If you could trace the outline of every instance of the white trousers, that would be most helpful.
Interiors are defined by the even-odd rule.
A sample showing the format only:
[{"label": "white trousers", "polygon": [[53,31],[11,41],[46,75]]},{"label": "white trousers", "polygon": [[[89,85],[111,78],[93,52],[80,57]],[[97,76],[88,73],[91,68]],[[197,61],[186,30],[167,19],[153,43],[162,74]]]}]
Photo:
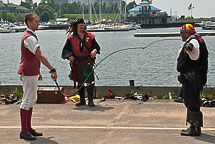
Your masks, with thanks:
[{"label": "white trousers", "polygon": [[21,109],[28,110],[36,103],[37,99],[37,90],[38,80],[38,76],[22,76],[23,88],[23,96],[22,101],[20,107]]}]

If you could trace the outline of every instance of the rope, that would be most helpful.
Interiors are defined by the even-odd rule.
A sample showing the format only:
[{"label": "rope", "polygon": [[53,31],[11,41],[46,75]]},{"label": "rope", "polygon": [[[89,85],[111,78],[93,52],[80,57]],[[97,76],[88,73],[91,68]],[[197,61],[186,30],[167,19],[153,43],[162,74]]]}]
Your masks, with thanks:
[{"label": "rope", "polygon": [[130,48],[126,48],[118,50],[115,51],[111,53],[105,57],[96,64],[95,63],[94,70],[94,71],[91,71],[91,72],[86,78],[83,83],[79,88],[77,91],[70,95],[65,95],[60,89],[58,82],[55,80],[55,83],[59,91],[63,96],[70,97],[75,96],[82,88],[88,79],[89,79],[90,75],[94,73],[95,69],[105,60],[109,57],[116,53],[123,51],[131,50],[140,49],[144,50],[145,49],[154,44],[162,41],[175,40],[181,40],[179,39],[160,39],[162,40],[158,40],[150,43],[144,47],[138,47]]}]

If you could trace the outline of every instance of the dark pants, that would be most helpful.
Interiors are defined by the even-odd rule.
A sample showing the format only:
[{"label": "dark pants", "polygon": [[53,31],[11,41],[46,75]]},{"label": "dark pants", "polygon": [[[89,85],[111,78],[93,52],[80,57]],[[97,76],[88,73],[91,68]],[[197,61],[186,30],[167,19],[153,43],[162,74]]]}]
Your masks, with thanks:
[{"label": "dark pants", "polygon": [[180,95],[184,98],[184,103],[187,109],[187,119],[186,121],[191,124],[192,127],[202,127],[203,125],[203,116],[201,111],[200,110],[200,105],[201,107],[200,100],[200,93],[201,89],[200,84],[200,78],[198,74],[197,76],[196,74],[195,79],[191,80],[193,81],[191,82],[185,79],[184,80],[182,84],[181,93]]},{"label": "dark pants", "polygon": [[[84,63],[80,62],[76,64],[76,79],[78,83],[78,84],[82,84],[86,78],[87,77],[84,77],[84,71],[87,71],[87,75],[86,76],[87,76],[91,73],[90,64],[91,63],[86,63],[88,62]],[[90,83],[94,81],[95,80],[94,78],[94,74],[92,73],[89,77],[87,81],[86,82],[86,83]]]},{"label": "dark pants", "polygon": [[198,75],[197,75],[193,81],[191,82],[185,80],[183,84],[182,85],[181,93],[180,95],[184,98],[184,102],[185,106],[189,109],[200,109],[200,89],[201,91],[200,84],[200,79]]}]

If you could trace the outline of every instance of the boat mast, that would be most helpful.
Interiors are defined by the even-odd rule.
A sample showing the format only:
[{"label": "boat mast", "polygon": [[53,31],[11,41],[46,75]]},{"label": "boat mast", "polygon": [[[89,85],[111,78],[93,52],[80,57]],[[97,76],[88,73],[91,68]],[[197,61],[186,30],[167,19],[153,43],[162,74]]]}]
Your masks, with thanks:
[{"label": "boat mast", "polygon": [[119,19],[119,24],[121,21],[122,12],[121,9],[121,4],[122,0],[119,0],[119,8],[120,12]]},{"label": "boat mast", "polygon": [[92,9],[90,0],[88,0],[89,10],[90,18],[90,22],[92,22]]},{"label": "boat mast", "polygon": [[97,21],[98,21],[98,18],[93,4],[92,3],[92,7]]},{"label": "boat mast", "polygon": [[100,23],[102,20],[101,10],[102,4],[102,0],[100,0],[99,10],[100,16]]},{"label": "boat mast", "polygon": [[124,21],[126,21],[127,17],[126,12],[127,14],[127,5],[126,0],[125,1],[125,8],[124,17]]},{"label": "boat mast", "polygon": [[84,10],[85,4],[83,4],[82,7],[82,11],[83,19],[85,19],[84,14]]}]

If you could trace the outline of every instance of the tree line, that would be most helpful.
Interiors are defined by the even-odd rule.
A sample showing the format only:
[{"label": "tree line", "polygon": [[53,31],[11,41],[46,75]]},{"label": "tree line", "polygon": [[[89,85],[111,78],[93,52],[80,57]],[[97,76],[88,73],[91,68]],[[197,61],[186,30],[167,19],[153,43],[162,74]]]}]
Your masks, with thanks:
[{"label": "tree line", "polygon": [[[33,11],[40,17],[40,21],[42,21],[46,22],[57,17],[64,17],[69,14],[80,14],[84,13],[85,14],[89,14],[89,5],[87,4],[81,4],[81,2],[65,3],[64,3],[61,5],[57,3],[54,3],[54,0],[42,0],[36,8],[34,4],[33,7]],[[119,12],[119,7],[117,3],[115,3],[112,5],[106,5],[106,3],[105,2],[100,5],[100,3],[96,2],[94,3],[93,3],[91,7],[92,11],[92,14],[98,14],[100,13],[100,9],[102,10],[101,13],[104,14],[118,14]],[[137,5],[135,1],[130,3],[127,6],[127,11]],[[122,5],[122,11],[126,10],[125,9],[125,3],[123,0]],[[24,3],[29,3],[27,2],[21,2],[24,4],[21,6],[27,5]],[[101,6],[101,8],[99,7]]]},{"label": "tree line", "polygon": [[[31,9],[33,13],[36,13],[39,17],[41,22],[47,22],[50,20],[55,19],[58,17],[65,17],[69,15],[67,14],[80,14],[84,13],[85,14],[89,14],[89,5],[87,4],[82,4],[78,1],[79,2],[68,3],[64,3],[61,5],[57,3],[54,3],[54,0],[41,0],[40,4],[34,3],[33,4],[33,0],[24,0],[26,1],[21,1],[20,6],[22,6],[26,8]],[[115,14],[115,15],[119,14],[119,7],[116,1],[113,5],[108,5],[107,6],[105,2],[102,3],[101,8],[100,8],[100,3],[96,2],[92,4],[92,14],[99,14],[101,9],[101,13],[104,14]],[[0,19],[6,20],[11,22],[18,21],[23,21],[24,14],[16,13],[1,12],[0,15]],[[127,11],[137,6],[136,2],[134,1],[126,5],[124,1],[122,1],[122,4],[121,9],[123,13],[125,10],[125,5]],[[147,1],[151,3],[152,3],[152,0],[145,0]]]},{"label": "tree line", "polygon": [[[37,14],[42,22],[47,22],[50,20],[55,19],[58,17],[65,17],[69,15],[67,14],[80,14],[84,13],[85,14],[89,14],[89,5],[87,4],[82,4],[78,1],[79,2],[68,3],[64,3],[61,5],[57,3],[54,3],[54,0],[41,0],[41,2],[39,4],[35,3],[34,4],[32,0],[24,0],[26,1],[21,1],[20,6],[22,6],[24,7],[32,10],[32,12]],[[100,9],[100,3],[96,2],[92,4],[92,14],[98,14],[101,12],[98,10],[102,9],[101,13],[104,14],[118,14],[119,12],[119,7],[117,3],[115,3],[112,5],[107,5],[105,4],[107,3],[103,2]],[[18,21],[23,21],[24,14],[19,13],[19,14],[16,13],[2,12],[0,14],[0,19],[6,20],[11,22]],[[129,3],[126,8],[128,13],[128,10],[138,5],[136,3],[134,0],[133,2]],[[123,0],[122,5],[122,10],[124,13],[125,9],[125,3]]]}]

